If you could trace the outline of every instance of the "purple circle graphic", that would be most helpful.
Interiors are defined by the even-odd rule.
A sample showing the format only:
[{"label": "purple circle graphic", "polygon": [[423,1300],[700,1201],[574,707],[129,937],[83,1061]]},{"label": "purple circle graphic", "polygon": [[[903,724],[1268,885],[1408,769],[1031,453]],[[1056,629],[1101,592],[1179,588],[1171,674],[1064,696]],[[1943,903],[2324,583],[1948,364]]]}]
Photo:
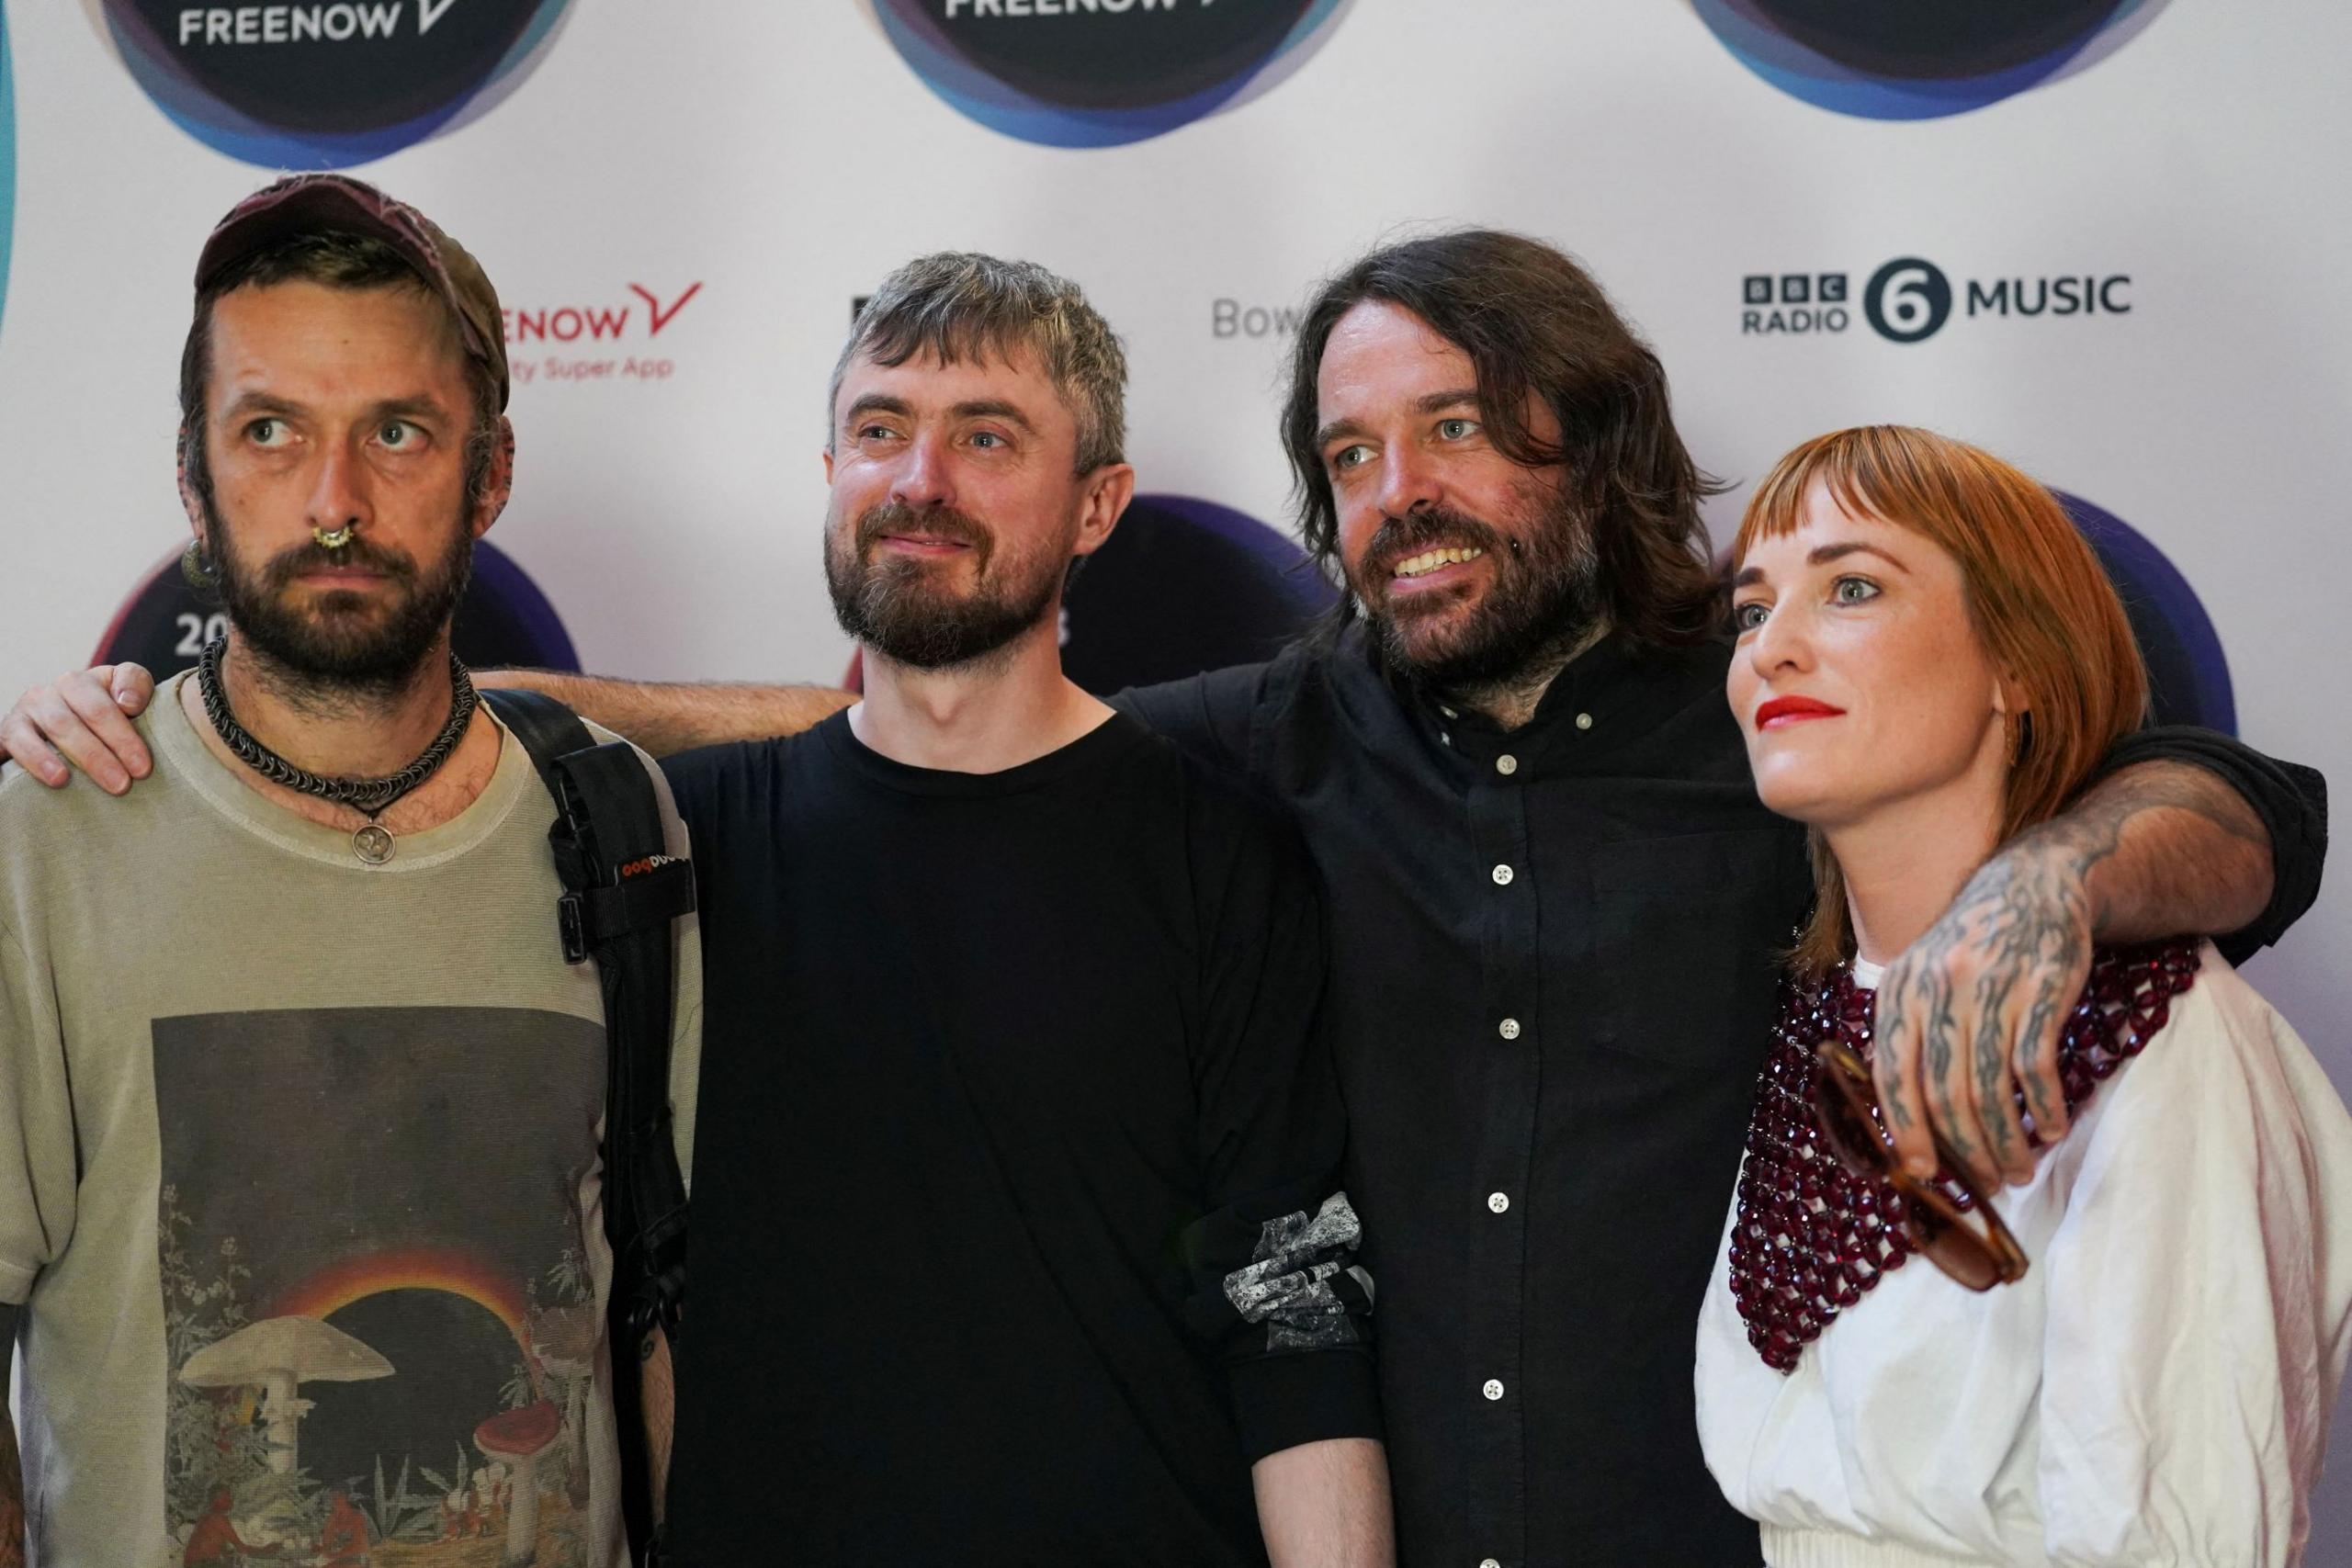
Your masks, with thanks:
[{"label": "purple circle graphic", "polygon": [[1221,6],[1194,0],[869,0],[889,42],[933,92],[960,113],[999,132],[1035,143],[1067,148],[1098,148],[1143,141],[1250,101],[1288,76],[1330,34],[1351,0],[1238,0]]},{"label": "purple circle graphic", "polygon": [[548,50],[571,0],[293,0],[277,5],[192,6],[178,0],[100,0],[104,34],[143,92],[183,130],[225,155],[271,170],[339,169],[371,161],[469,123],[508,96]]},{"label": "purple circle graphic", "polygon": [[1064,667],[1072,681],[1101,694],[1270,658],[1336,599],[1336,591],[1286,536],[1245,513],[1199,498],[1152,493],[1136,497],[1108,543],[1090,558],[1069,589],[1065,606]]},{"label": "purple circle graphic", "polygon": [[2058,491],[2061,504],[2092,545],[2122,601],[2150,677],[2153,716],[2155,722],[2194,724],[2232,734],[2236,732],[2233,691],[2226,658],[2217,633],[2199,599],[2184,576],[2154,545],[2119,518],[2080,497]]},{"label": "purple circle graphic", "polygon": [[1898,120],[1940,118],[1976,109],[2087,68],[2119,49],[2150,22],[2166,0],[1905,0],[1900,4],[1827,0],[1690,0],[1694,10],[1721,43],[1749,71],[1785,93],[1825,109],[1859,118]]}]

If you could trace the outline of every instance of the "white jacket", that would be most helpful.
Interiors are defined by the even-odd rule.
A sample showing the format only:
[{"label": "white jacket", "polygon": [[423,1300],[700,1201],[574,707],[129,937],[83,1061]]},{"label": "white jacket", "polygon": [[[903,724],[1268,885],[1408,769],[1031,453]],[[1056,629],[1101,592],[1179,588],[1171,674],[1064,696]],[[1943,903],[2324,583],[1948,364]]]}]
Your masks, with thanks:
[{"label": "white jacket", "polygon": [[1732,1504],[1760,1522],[1764,1557],[1775,1568],[1941,1568],[1959,1563],[2061,1565],[2064,1568],[2288,1565],[2299,1561],[2352,1314],[2352,1118],[2301,1039],[2209,944],[2193,987],[2172,1002],[2167,1025],[2097,1091],[2030,1182],[1994,1200],[2031,1260],[2025,1279],[1979,1296],[1916,1257],[1836,1319],[1785,1377],[1753,1351],[1727,1286],[1728,1223],[1699,1325],[1696,1389],[1705,1460]]}]

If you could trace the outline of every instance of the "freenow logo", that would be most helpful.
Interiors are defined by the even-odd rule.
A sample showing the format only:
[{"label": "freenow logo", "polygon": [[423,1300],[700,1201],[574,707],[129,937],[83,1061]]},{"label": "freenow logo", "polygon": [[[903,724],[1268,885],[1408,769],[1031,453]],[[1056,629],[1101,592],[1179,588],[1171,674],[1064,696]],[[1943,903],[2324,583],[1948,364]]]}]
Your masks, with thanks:
[{"label": "freenow logo", "polygon": [[1287,77],[1330,34],[1350,0],[869,0],[892,45],[933,92],[964,115],[995,130],[1027,141],[1071,149],[1112,146],[1145,140],[1253,99]]},{"label": "freenow logo", "polygon": [[511,376],[517,386],[544,380],[577,384],[594,381],[651,382],[666,380],[675,374],[674,338],[656,351],[653,344],[698,295],[703,283],[695,281],[676,288],[660,290],[639,283],[628,284],[626,293],[607,299],[565,303],[507,306],[502,310]]},{"label": "freenow logo", "polygon": [[[1882,337],[1898,344],[1917,344],[1939,333],[1958,311],[1965,318],[1995,317],[2024,320],[2124,315],[2132,312],[2132,276],[2125,273],[2094,272],[1966,279],[1958,287],[1936,263],[1918,256],[1902,256],[1883,264],[1869,274],[1860,294],[1860,318]],[[1838,334],[1853,324],[1855,317],[1849,305],[1848,272],[1756,272],[1741,278],[1742,335]]]},{"label": "freenow logo", "polygon": [[173,0],[101,0],[105,33],[141,87],[182,130],[227,155],[270,169],[335,169],[370,161],[469,122],[505,98],[546,53],[570,0],[304,0],[285,4],[190,5]]},{"label": "freenow logo", "polygon": [[1774,86],[1815,107],[1860,118],[1891,120],[1930,118],[1967,112],[2087,68],[2115,51],[2150,22],[2166,0],[1690,0],[1702,20],[1743,64]]},{"label": "freenow logo", "polygon": [[0,321],[4,321],[13,228],[14,140],[14,113],[12,89],[12,68],[5,8],[0,8]]}]

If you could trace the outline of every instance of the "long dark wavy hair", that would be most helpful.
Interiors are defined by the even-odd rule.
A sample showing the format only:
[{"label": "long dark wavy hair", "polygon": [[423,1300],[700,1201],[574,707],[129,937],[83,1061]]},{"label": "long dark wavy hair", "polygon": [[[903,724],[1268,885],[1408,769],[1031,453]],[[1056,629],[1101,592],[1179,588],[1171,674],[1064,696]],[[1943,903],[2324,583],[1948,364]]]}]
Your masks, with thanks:
[{"label": "long dark wavy hair", "polygon": [[[1319,370],[1328,340],[1341,317],[1363,299],[1384,300],[1410,311],[1469,355],[1476,368],[1482,423],[1498,451],[1528,468],[1565,465],[1565,502],[1593,532],[1601,609],[1617,632],[1653,646],[1699,642],[1722,626],[1721,597],[1699,502],[1722,488],[1697,468],[1673,425],[1664,368],[1577,261],[1543,242],[1503,231],[1468,229],[1379,247],[1327,282],[1311,303],[1296,337],[1283,427],[1302,543],[1317,564],[1340,581],[1337,508],[1317,444]],[[1556,446],[1537,439],[1524,416],[1531,390],[1551,409],[1562,431]],[[1334,636],[1358,614],[1352,595],[1343,594],[1322,630]]]}]

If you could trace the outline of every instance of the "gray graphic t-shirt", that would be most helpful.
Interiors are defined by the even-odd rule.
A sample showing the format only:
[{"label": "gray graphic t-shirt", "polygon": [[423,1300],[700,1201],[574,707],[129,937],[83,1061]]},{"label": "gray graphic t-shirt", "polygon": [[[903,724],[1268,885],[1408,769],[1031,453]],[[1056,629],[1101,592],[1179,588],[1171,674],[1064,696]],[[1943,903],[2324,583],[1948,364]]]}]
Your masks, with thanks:
[{"label": "gray graphic t-shirt", "polygon": [[[263,799],[203,747],[172,683],[142,721],[158,768],[124,800],[0,773],[0,1300],[25,1305],[20,1400],[32,1559],[48,1568],[296,1562],[350,1568],[534,1561],[544,1568],[609,1568],[623,1562],[603,1308],[609,1281],[597,1148],[606,1068],[594,966],[564,964],[556,939],[549,801],[519,742],[506,739],[493,780],[469,810],[443,827],[397,839],[388,863],[362,860],[350,834],[310,824]],[[684,921],[672,1089],[686,1161],[699,1016],[698,944]]]}]

